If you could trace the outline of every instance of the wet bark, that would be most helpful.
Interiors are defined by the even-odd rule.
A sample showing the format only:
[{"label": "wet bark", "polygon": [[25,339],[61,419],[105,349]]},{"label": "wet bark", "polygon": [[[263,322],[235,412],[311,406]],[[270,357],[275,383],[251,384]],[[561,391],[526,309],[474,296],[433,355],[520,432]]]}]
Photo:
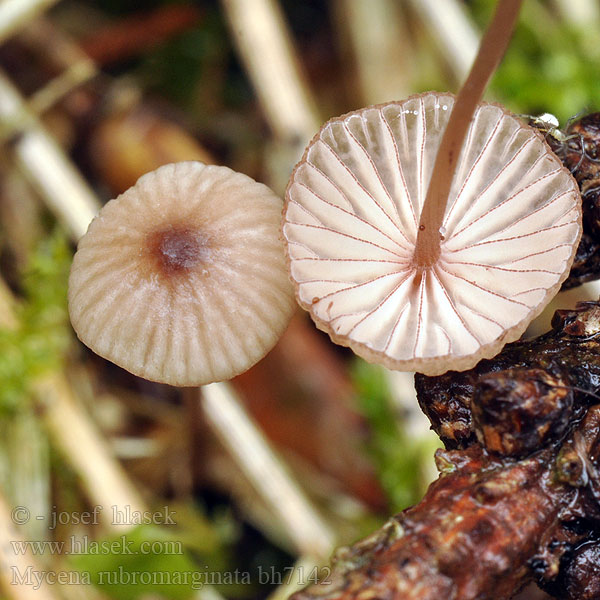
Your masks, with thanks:
[{"label": "wet bark", "polygon": [[571,123],[564,132],[548,130],[546,139],[551,147],[573,174],[581,189],[583,214],[583,233],[569,277],[563,285],[564,290],[600,277],[600,113],[593,113]]}]

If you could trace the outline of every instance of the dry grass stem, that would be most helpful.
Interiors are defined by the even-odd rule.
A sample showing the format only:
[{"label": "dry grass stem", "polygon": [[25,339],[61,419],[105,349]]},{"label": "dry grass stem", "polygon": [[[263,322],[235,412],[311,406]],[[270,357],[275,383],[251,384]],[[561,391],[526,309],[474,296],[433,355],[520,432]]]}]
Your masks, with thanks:
[{"label": "dry grass stem", "polygon": [[197,591],[197,592],[193,597],[194,600],[224,600],[224,596],[221,595],[214,587],[207,585],[203,585],[201,589]]},{"label": "dry grass stem", "polygon": [[234,394],[230,386],[224,382],[202,387],[203,402],[202,408],[206,418],[243,471],[285,529],[300,554],[322,558],[326,558],[334,548],[335,538],[333,532],[318,514],[297,484],[289,475],[279,460]]},{"label": "dry grass stem", "polygon": [[57,27],[49,19],[39,18],[29,24],[18,36],[18,41],[22,43],[37,55],[43,56],[44,61],[53,66],[55,70],[59,71],[68,69],[73,65],[80,62],[90,61],[95,65],[94,61],[85,53],[69,34]]},{"label": "dry grass stem", "polygon": [[[0,493],[0,543],[2,547],[0,554],[0,586],[4,592],[3,597],[13,600],[55,600],[56,596],[43,578],[39,587],[20,582],[19,577],[23,576],[29,569],[39,573],[43,567],[37,563],[36,559],[33,555],[30,548],[23,554],[12,551],[11,542],[22,542],[23,538],[14,526],[13,507],[9,506],[6,499]],[[17,513],[16,517],[23,516]],[[15,574],[20,574],[16,579]]]},{"label": "dry grass stem", "polygon": [[18,320],[15,313],[17,303],[10,290],[4,281],[5,280],[0,279],[0,327],[6,329],[16,329],[18,326]]},{"label": "dry grass stem", "polygon": [[[8,498],[17,505],[26,506],[31,514],[48,517],[51,505],[50,454],[48,441],[43,432],[33,406],[28,404],[11,416],[5,416],[0,428],[2,438],[0,459],[2,471],[2,487]],[[28,539],[48,539],[48,519],[30,519],[23,531],[27,534]]]},{"label": "dry grass stem", "polygon": [[0,3],[0,44],[16,33],[33,19],[41,14],[58,1],[56,0],[3,0]]},{"label": "dry grass stem", "polygon": [[372,0],[368,2],[356,2],[356,0],[339,0],[339,26],[345,28],[353,51],[362,97],[364,104],[373,104],[400,99],[411,94],[414,56],[408,42],[409,38],[400,5],[394,0]]},{"label": "dry grass stem", "polygon": [[120,526],[110,520],[112,513],[110,507],[115,506],[122,512],[128,508],[131,512],[148,510],[144,502],[120,465],[115,459],[107,443],[75,397],[67,381],[61,374],[53,373],[39,380],[35,385],[35,395],[42,408],[43,419],[54,444],[62,453],[81,479],[88,497],[93,504],[105,507],[101,514],[105,528],[120,530],[133,527],[129,524]]},{"label": "dry grass stem", "polygon": [[230,24],[230,29],[250,78],[254,86],[267,120],[276,139],[295,145],[303,146],[319,128],[320,122],[310,91],[301,73],[289,32],[279,6],[275,0],[221,0]]},{"label": "dry grass stem", "polygon": [[284,574],[282,584],[277,587],[267,598],[267,600],[287,600],[292,594],[301,589],[310,582],[314,582],[320,565],[317,564],[312,557],[305,556],[301,556],[294,565],[293,570],[287,569]]},{"label": "dry grass stem", "polygon": [[29,98],[28,103],[29,109],[36,115],[42,114],[74,89],[98,75],[99,71],[94,61],[88,57],[68,35],[54,27],[47,19],[40,18],[34,21],[18,36],[19,41],[39,54],[43,54],[44,58],[58,70],[65,71],[58,76]]},{"label": "dry grass stem", "polygon": [[[546,9],[553,18],[557,16],[569,25],[576,32],[581,49],[590,61],[598,61],[600,57],[600,48],[598,44],[598,31],[600,24],[600,4],[595,0],[554,0],[554,7],[545,5],[541,5],[538,1],[535,6],[529,6],[530,11],[537,7],[539,13]],[[540,32],[546,31],[546,27],[541,27]],[[555,7],[556,11],[548,10]],[[533,31],[537,31],[536,27]],[[543,39],[543,33],[541,35]]]},{"label": "dry grass stem", "polygon": [[[5,155],[0,161],[0,223],[2,223],[4,235],[3,241],[6,245],[6,251],[14,257],[15,269],[18,274],[25,274],[31,261],[32,253],[46,232],[42,219],[43,208],[40,199],[22,173],[15,166],[11,156]],[[3,317],[0,313],[0,326]]]},{"label": "dry grass stem", "polygon": [[14,150],[19,166],[57,217],[67,228],[75,240],[81,237],[85,232],[89,223],[99,209],[99,202],[90,188],[55,141],[27,108],[18,91],[4,73],[0,73],[0,124],[3,130],[4,139],[14,139]]},{"label": "dry grass stem", "polygon": [[588,28],[592,22],[597,23],[600,19],[600,6],[597,0],[554,0],[555,5],[563,19],[578,26]]},{"label": "dry grass stem", "polygon": [[469,19],[463,6],[456,0],[410,0],[410,4],[419,15],[440,47],[441,52],[448,64],[456,81],[463,81],[468,73],[478,49],[479,41],[479,34]]},{"label": "dry grass stem", "polygon": [[92,60],[81,60],[71,65],[60,75],[52,80],[45,86],[30,98],[28,104],[31,111],[37,115],[41,115],[68,94],[81,85],[91,79],[97,74],[97,70]]},{"label": "dry grass stem", "polygon": [[[16,414],[2,424],[2,443],[3,451],[0,456],[0,478],[3,482],[2,487],[17,504],[24,504],[35,515],[46,515],[50,506],[49,456],[47,443],[39,428],[39,424],[32,410],[28,408]],[[18,326],[18,319],[16,315],[16,301],[4,280],[0,278],[0,328],[15,330]],[[47,531],[47,524],[41,520],[31,520],[27,527],[29,537],[43,539]],[[1,547],[7,549],[8,539],[0,537]],[[3,515],[0,514],[0,530],[2,530]],[[0,513],[2,509],[2,499],[0,495]],[[25,447],[28,452],[22,452]]]}]

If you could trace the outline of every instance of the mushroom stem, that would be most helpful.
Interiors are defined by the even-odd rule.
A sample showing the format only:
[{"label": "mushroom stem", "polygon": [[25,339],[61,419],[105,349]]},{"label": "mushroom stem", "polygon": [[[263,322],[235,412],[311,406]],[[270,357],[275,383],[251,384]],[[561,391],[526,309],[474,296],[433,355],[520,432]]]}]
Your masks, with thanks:
[{"label": "mushroom stem", "polygon": [[475,109],[482,96],[488,82],[502,58],[510,41],[522,0],[499,0],[495,14],[482,40],[479,50],[467,79],[459,92],[439,147],[431,179],[421,214],[413,262],[417,267],[424,269],[432,266],[439,257],[442,238],[440,232],[456,165],[459,158],[461,149]]}]

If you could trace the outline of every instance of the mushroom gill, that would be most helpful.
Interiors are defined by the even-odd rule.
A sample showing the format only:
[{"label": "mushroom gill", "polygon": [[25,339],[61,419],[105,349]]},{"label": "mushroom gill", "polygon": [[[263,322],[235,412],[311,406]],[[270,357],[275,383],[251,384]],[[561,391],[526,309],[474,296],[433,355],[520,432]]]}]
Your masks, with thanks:
[{"label": "mushroom gill", "polygon": [[285,268],[283,247],[278,237],[281,201],[269,188],[225,167],[208,166],[197,162],[185,162],[164,166],[141,177],[135,185],[116,199],[107,203],[81,240],[74,258],[69,281],[69,309],[72,323],[80,339],[97,353],[137,375],[151,380],[182,386],[198,385],[230,378],[249,368],[270,350],[286,327],[293,309],[293,296]]},{"label": "mushroom gill", "polygon": [[581,233],[581,210],[577,183],[545,143],[541,135],[497,105],[482,103],[477,106],[460,152],[447,203],[439,226],[440,252],[433,264],[421,262],[415,251],[419,229],[430,225],[420,219],[438,150],[455,99],[451,94],[428,93],[397,102],[366,108],[329,121],[314,138],[293,173],[286,195],[283,228],[290,268],[298,299],[320,328],[328,332],[334,341],[348,346],[365,359],[399,370],[415,370],[429,375],[470,368],[482,358],[494,356],[505,343],[517,339],[558,290],[569,270]]}]

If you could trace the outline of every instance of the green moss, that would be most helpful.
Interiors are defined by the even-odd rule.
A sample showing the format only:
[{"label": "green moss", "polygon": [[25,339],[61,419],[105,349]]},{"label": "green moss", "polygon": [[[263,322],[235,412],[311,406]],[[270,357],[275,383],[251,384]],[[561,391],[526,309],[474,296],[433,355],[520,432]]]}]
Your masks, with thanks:
[{"label": "green moss", "polygon": [[22,281],[23,291],[22,301],[17,308],[19,324],[16,329],[0,329],[0,411],[15,411],[26,399],[30,383],[38,376],[52,369],[59,367],[70,340],[66,298],[69,267],[71,260],[71,251],[64,235],[58,231],[41,242],[33,255],[25,276]]},{"label": "green moss", "polygon": [[371,434],[367,449],[377,470],[381,484],[389,499],[391,509],[396,512],[416,503],[420,500],[428,483],[423,476],[427,472],[426,463],[432,461],[432,454],[436,446],[429,436],[419,439],[408,434],[404,427],[402,415],[396,414],[392,406],[390,392],[387,386],[383,368],[357,359],[352,367],[352,376],[357,394],[358,406],[370,425]]},{"label": "green moss", "polygon": [[[489,94],[517,112],[535,115],[547,112],[555,114],[562,124],[581,111],[597,109],[600,104],[600,51],[596,42],[591,43],[592,31],[567,23],[544,2],[524,2],[519,23],[505,57],[492,81]],[[489,0],[476,0],[473,4],[473,14],[481,29],[489,20],[496,2]]]}]

